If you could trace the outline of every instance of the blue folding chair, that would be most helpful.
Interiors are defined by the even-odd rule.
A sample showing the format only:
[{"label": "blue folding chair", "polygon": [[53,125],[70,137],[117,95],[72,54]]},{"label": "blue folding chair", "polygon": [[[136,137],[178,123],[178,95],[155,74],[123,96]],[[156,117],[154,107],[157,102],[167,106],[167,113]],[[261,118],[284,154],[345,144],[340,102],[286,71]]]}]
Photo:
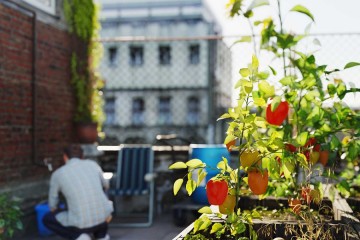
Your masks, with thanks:
[{"label": "blue folding chair", "polygon": [[[110,188],[108,192],[109,198],[114,200],[115,214],[115,218],[111,225],[112,226],[141,227],[147,227],[151,225],[153,220],[154,202],[154,179],[153,170],[154,154],[151,145],[133,145],[128,144],[124,145],[120,145],[120,148],[117,161],[116,172],[111,182]],[[116,201],[115,197],[120,196],[124,197],[139,196],[143,196],[143,195],[148,197],[148,206],[147,213],[145,217],[145,221],[137,222],[131,222],[131,221],[119,223],[116,222],[116,216],[120,215],[117,210]],[[127,216],[133,218],[130,220],[139,219],[138,213],[128,213]],[[139,215],[144,216],[144,213]]]}]

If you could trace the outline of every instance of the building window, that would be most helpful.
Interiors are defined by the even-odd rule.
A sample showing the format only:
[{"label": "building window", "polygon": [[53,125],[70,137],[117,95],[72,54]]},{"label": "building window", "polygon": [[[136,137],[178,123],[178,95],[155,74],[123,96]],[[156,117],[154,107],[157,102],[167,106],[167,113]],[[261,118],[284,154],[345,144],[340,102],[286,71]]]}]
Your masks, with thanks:
[{"label": "building window", "polygon": [[145,120],[144,117],[145,109],[144,100],[141,98],[135,98],[137,99],[133,99],[132,108],[132,124],[135,125],[143,125]]},{"label": "building window", "polygon": [[26,2],[37,8],[50,14],[55,15],[56,13],[56,0],[23,0]]},{"label": "building window", "polygon": [[189,97],[187,103],[187,123],[190,125],[196,125],[200,123],[200,102],[198,98],[196,97]]},{"label": "building window", "polygon": [[172,123],[171,108],[170,103],[171,105],[171,98],[169,97],[160,97],[159,100],[158,112],[159,112],[158,116],[159,124],[164,125],[168,125]]},{"label": "building window", "polygon": [[133,66],[139,66],[143,65],[144,61],[144,54],[143,47],[141,46],[131,46],[130,49],[130,65]]},{"label": "building window", "polygon": [[108,125],[114,125],[115,123],[115,116],[116,118],[115,111],[115,99],[113,98],[109,98],[105,100],[105,109],[106,119],[105,124]]},{"label": "building window", "polygon": [[117,64],[117,48],[115,47],[110,47],[108,50],[108,61],[110,66],[116,66]]},{"label": "building window", "polygon": [[189,60],[190,64],[199,64],[200,60],[200,46],[197,44],[193,44],[195,45],[190,45],[189,48]]},{"label": "building window", "polygon": [[159,61],[160,65],[170,65],[171,63],[171,50],[170,46],[159,46]]}]

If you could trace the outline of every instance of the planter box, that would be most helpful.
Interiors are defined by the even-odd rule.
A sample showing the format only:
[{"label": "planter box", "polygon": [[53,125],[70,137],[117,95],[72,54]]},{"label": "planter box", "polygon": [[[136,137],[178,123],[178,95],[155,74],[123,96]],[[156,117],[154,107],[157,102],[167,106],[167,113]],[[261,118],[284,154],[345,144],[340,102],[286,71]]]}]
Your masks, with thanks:
[{"label": "planter box", "polygon": [[[265,240],[271,240],[277,237],[288,239],[295,239],[296,236],[301,236],[300,228],[306,229],[306,223],[303,223],[303,225],[297,221],[286,221],[272,220],[268,219],[264,220],[254,219],[253,222],[253,227],[258,235],[258,239]],[[327,222],[321,226],[323,231],[328,231],[331,233],[332,239],[337,240],[358,240],[359,236],[356,231],[353,227],[344,223],[334,221],[332,222]],[[192,223],[172,240],[183,240],[187,234],[189,234],[193,229],[193,223]],[[214,217],[211,219],[215,222],[220,222],[225,220]],[[300,234],[297,235],[293,232],[297,232]]]},{"label": "planter box", "polygon": [[[348,205],[344,207],[344,203],[341,198],[337,198],[333,205],[329,200],[325,199],[322,203],[334,209],[334,216],[328,215],[324,221],[320,224],[310,224],[313,226],[321,227],[323,232],[328,231],[331,236],[327,239],[346,240],[351,240],[360,239],[359,230],[359,222],[356,218],[349,214],[343,209],[348,207]],[[258,219],[253,219],[253,229],[258,233],[258,238],[262,240],[272,239],[279,237],[286,239],[290,239],[296,235],[296,231],[301,237],[301,228],[304,230],[309,227],[306,222],[298,220],[294,217],[283,220],[281,219],[271,219],[264,218],[260,220]],[[260,206],[265,207],[269,210],[276,209],[280,209],[288,206],[288,200],[285,198],[274,198],[270,197],[260,201],[257,197],[250,196],[246,196],[240,198],[239,205],[242,210],[249,209]],[[193,223],[192,223],[172,240],[180,240],[184,239],[186,235],[192,231],[193,227]],[[214,215],[208,215],[214,222],[219,221],[224,221],[224,219],[218,218]],[[336,216],[341,219],[336,220]]]}]

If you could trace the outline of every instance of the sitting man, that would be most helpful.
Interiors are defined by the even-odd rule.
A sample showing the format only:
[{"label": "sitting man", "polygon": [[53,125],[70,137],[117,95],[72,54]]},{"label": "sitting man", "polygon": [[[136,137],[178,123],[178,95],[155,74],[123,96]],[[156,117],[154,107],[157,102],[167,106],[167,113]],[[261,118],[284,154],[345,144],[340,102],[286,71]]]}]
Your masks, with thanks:
[{"label": "sitting man", "polygon": [[[44,225],[55,233],[67,239],[88,240],[93,236],[97,239],[107,240],[111,238],[107,235],[108,223],[111,219],[111,214],[113,211],[113,206],[111,201],[109,201],[103,189],[108,188],[107,183],[103,177],[103,173],[99,165],[95,162],[91,160],[82,160],[83,152],[80,146],[74,144],[64,149],[63,157],[65,165],[56,170],[51,176],[49,194],[49,206],[51,211],[44,216],[43,221]],[[65,198],[67,205],[67,209],[63,211],[57,209],[59,202],[59,195],[60,191]]]}]

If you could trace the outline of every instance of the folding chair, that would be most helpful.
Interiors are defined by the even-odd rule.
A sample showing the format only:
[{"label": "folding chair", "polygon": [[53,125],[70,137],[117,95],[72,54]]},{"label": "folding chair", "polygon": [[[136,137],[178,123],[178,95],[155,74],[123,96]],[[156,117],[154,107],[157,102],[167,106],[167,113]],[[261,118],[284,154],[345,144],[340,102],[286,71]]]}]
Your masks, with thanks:
[{"label": "folding chair", "polygon": [[[154,154],[151,145],[130,145],[120,145],[120,148],[117,161],[116,172],[112,180],[111,181],[112,183],[108,192],[109,198],[113,199],[115,208],[115,217],[111,226],[142,227],[147,227],[151,225],[153,220],[154,202],[154,181],[153,168]],[[116,223],[116,218],[118,215],[118,208],[115,197],[119,196],[124,197],[143,196],[141,195],[148,196],[148,205],[146,221],[121,223]],[[144,214],[134,213],[128,213],[126,217],[139,218],[139,215],[145,216]]]}]

